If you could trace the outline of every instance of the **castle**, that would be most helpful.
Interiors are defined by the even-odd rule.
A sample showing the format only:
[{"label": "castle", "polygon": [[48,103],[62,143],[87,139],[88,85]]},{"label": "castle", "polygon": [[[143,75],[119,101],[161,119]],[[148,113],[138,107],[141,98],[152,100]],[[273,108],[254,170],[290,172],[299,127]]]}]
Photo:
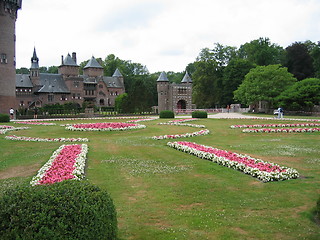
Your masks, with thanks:
[{"label": "castle", "polygon": [[22,0],[0,0],[0,113],[8,114],[11,107],[16,107],[15,84],[15,43],[16,39],[15,32],[15,24],[17,17],[17,11],[21,8]]},{"label": "castle", "polygon": [[28,108],[41,107],[47,104],[62,104],[71,102],[79,105],[80,107],[85,101],[99,107],[114,107],[116,97],[125,92],[124,79],[122,75],[118,69],[115,70],[113,76],[109,77],[104,76],[104,69],[93,56],[83,69],[83,75],[78,74],[80,68],[77,64],[76,52],[74,52],[61,59],[61,64],[58,68],[58,74],[42,73],[39,72],[39,59],[36,54],[36,50],[35,48],[31,60],[30,74],[16,74],[16,96],[19,108]]},{"label": "castle", "polygon": [[190,110],[194,108],[192,104],[192,80],[187,72],[185,74],[180,84],[174,83],[170,84],[165,72],[162,72],[157,80],[158,104],[158,112],[165,110],[169,110],[177,112],[181,111],[182,112]]}]

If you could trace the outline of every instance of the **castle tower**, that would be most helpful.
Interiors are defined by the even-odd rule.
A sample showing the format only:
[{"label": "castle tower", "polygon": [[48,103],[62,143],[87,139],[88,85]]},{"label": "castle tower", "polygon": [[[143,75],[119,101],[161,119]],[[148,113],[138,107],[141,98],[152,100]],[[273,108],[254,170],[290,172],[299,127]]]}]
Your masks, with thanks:
[{"label": "castle tower", "polygon": [[39,58],[38,58],[36,53],[36,49],[34,47],[34,50],[33,55],[31,59],[30,76],[33,86],[35,87],[40,85],[40,77],[39,62]]},{"label": "castle tower", "polygon": [[17,106],[15,94],[15,84],[16,80],[15,65],[15,24],[17,17],[17,11],[21,8],[22,0],[0,0],[0,113],[8,114],[11,107],[16,108]]},{"label": "castle tower", "polygon": [[86,75],[90,77],[94,77],[103,76],[104,69],[103,68],[93,56],[92,57],[83,69],[84,76],[85,75]]},{"label": "castle tower", "polygon": [[158,100],[158,109],[159,113],[164,110],[172,110],[172,107],[170,107],[170,103],[171,99],[170,94],[170,86],[169,81],[165,72],[162,72],[157,80],[157,84]]},{"label": "castle tower", "polygon": [[78,76],[79,74],[79,67],[76,62],[76,53],[72,53],[72,58],[69,52],[65,59],[61,56],[62,61],[60,67],[59,65],[58,70],[59,74],[65,75],[66,77],[73,76]]}]

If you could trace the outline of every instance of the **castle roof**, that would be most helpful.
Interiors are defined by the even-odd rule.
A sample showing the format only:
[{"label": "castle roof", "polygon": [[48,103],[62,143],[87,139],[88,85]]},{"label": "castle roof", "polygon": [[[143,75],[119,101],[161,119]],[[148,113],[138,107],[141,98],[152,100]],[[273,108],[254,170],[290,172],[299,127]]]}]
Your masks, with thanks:
[{"label": "castle roof", "polygon": [[103,68],[93,56],[92,57],[89,61],[84,68],[84,69],[89,68]]},{"label": "castle roof", "polygon": [[162,72],[159,77],[158,76],[157,82],[168,82],[169,81],[165,72]]},{"label": "castle roof", "polygon": [[63,61],[63,64],[61,65],[70,66],[78,66],[74,60],[72,58],[69,53],[68,54]]},{"label": "castle roof", "polygon": [[108,77],[104,76],[103,79],[103,80],[108,88],[124,88],[124,86],[120,79],[117,77]]},{"label": "castle roof", "polygon": [[40,73],[40,85],[42,85],[42,87],[37,91],[40,93],[70,93],[70,92],[66,85],[64,80],[63,79],[61,74],[56,74]]},{"label": "castle roof", "polygon": [[23,88],[32,88],[33,86],[33,85],[30,79],[29,74],[16,74],[16,87]]},{"label": "castle roof", "polygon": [[189,75],[187,71],[186,72],[183,79],[182,79],[181,83],[192,83],[192,80]]},{"label": "castle roof", "polygon": [[113,77],[123,77],[123,76],[119,70],[118,68],[117,68],[112,76]]},{"label": "castle roof", "polygon": [[39,63],[38,65],[39,61],[39,58],[37,56],[35,46],[34,48],[33,55],[31,59],[31,69],[38,69],[39,67]]}]

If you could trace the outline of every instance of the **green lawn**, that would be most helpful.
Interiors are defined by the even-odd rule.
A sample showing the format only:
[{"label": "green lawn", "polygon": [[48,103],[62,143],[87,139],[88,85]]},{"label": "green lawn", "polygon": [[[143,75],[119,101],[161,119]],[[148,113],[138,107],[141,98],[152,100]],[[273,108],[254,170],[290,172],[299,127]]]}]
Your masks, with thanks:
[{"label": "green lawn", "polygon": [[[6,133],[21,136],[44,137],[86,137],[90,139],[86,175],[91,182],[108,190],[115,203],[118,215],[119,235],[120,240],[145,239],[161,240],[172,239],[190,240],[216,239],[320,239],[320,226],[315,223],[313,213],[317,201],[320,196],[320,133],[242,133],[242,129],[231,129],[229,125],[244,124],[272,123],[272,120],[220,119],[205,119],[189,123],[204,124],[211,131],[210,135],[181,139],[249,155],[261,159],[297,169],[302,177],[298,179],[276,182],[263,183],[248,175],[187,154],[165,146],[168,140],[154,140],[147,138],[156,135],[179,134],[201,130],[192,127],[180,126],[156,125],[167,120],[158,120],[139,123],[146,125],[146,129],[117,132],[74,132],[66,130],[58,124],[70,123],[69,121],[57,122],[57,126],[30,126],[30,129]],[[29,181],[62,143],[22,142],[5,140],[4,135],[0,135],[0,196],[7,187]],[[80,120],[76,122],[100,122],[103,120]],[[9,123],[20,127],[26,125]],[[105,120],[109,122],[121,120]]]}]

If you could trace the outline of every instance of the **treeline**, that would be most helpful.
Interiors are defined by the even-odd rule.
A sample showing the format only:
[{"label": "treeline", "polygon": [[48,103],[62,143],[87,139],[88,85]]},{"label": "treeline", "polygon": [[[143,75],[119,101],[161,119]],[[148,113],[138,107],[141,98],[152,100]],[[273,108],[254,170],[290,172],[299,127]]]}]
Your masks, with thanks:
[{"label": "treeline", "polygon": [[[289,96],[297,87],[291,89],[291,93],[284,98],[270,101],[270,97],[264,99],[263,94],[253,100],[241,97],[247,95],[248,91],[243,86],[241,91],[236,91],[244,82],[245,78],[251,70],[261,71],[262,67],[277,65],[278,67],[272,69],[285,67],[285,70],[293,76],[293,81],[282,81],[280,77],[278,83],[272,87],[281,86],[282,87],[274,91],[278,94],[271,94],[272,98],[279,97],[279,94],[283,92],[297,81],[312,78],[320,78],[320,42],[316,43],[310,41],[300,42],[296,42],[285,48],[271,42],[269,38],[260,38],[244,44],[238,48],[233,46],[225,46],[219,43],[215,43],[213,48],[203,48],[194,62],[187,65],[186,69],[191,76],[193,81],[193,101],[197,106],[197,108],[207,108],[224,107],[232,103],[240,103],[246,105],[253,104],[258,101],[269,101],[269,105],[290,103]],[[136,112],[149,111],[151,107],[157,105],[157,100],[156,81],[160,73],[150,73],[145,65],[126,60],[120,59],[111,53],[104,59],[97,59],[104,69],[105,76],[111,76],[118,67],[125,79],[126,95],[119,97],[117,105],[125,112]],[[184,72],[166,72],[170,82],[179,82],[183,79]],[[50,67],[40,67],[41,72],[58,73],[58,67],[52,66]],[[246,87],[259,88],[263,91],[273,90],[258,86],[246,84]],[[17,73],[28,73],[29,70],[25,68],[17,69]],[[80,62],[80,74],[85,65],[89,61]],[[298,109],[304,107],[300,103],[296,103],[292,108]],[[309,99],[308,107],[318,100],[313,99],[310,103]],[[263,83],[263,76],[257,84]],[[277,75],[274,75],[276,83]]]}]

